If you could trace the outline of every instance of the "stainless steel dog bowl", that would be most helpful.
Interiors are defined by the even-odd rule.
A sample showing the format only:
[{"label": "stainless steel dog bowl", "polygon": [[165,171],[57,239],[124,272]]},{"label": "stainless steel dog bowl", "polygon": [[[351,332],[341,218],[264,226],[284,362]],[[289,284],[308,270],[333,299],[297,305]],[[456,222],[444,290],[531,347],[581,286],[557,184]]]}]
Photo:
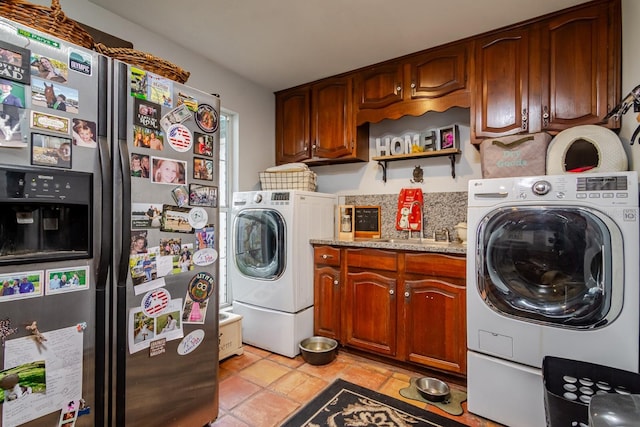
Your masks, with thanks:
[{"label": "stainless steel dog bowl", "polygon": [[424,398],[428,400],[437,402],[445,400],[450,394],[450,388],[445,382],[435,378],[427,377],[421,377],[416,382],[416,386],[419,392]]},{"label": "stainless steel dog bowl", "polygon": [[299,343],[299,347],[303,358],[307,363],[314,365],[322,365],[327,364],[334,360],[337,354],[337,341],[329,338],[318,336],[312,336],[314,337],[306,338]]}]

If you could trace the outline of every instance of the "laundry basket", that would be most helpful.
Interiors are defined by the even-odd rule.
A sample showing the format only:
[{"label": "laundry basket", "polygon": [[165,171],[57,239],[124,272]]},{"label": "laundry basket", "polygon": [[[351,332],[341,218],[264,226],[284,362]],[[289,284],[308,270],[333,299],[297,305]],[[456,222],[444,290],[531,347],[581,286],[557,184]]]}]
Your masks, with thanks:
[{"label": "laundry basket", "polygon": [[259,175],[262,190],[282,190],[286,189],[291,190],[296,190],[315,191],[316,189],[317,176],[315,172],[307,170],[305,171],[273,172],[260,172]]},{"label": "laundry basket", "polygon": [[592,396],[605,393],[632,394],[640,393],[640,374],[596,364],[550,356],[546,356],[543,361],[544,398],[547,427],[566,427],[576,425],[588,425],[589,420],[588,407]]}]

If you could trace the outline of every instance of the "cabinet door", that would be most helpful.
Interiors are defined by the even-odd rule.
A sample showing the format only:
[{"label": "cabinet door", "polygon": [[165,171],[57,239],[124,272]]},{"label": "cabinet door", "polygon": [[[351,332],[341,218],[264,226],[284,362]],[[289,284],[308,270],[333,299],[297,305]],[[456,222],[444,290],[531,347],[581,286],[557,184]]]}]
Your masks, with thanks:
[{"label": "cabinet door", "polygon": [[467,44],[461,44],[444,48],[431,50],[430,52],[415,57],[410,60],[410,74],[411,78],[409,83],[410,95],[410,99],[433,98],[438,98],[459,90],[466,88],[467,74]]},{"label": "cabinet door", "polygon": [[477,40],[475,50],[476,67],[475,76],[475,111],[473,128],[476,137],[491,137],[515,134],[528,131],[529,99],[529,28],[522,28],[503,32]]},{"label": "cabinet door", "polygon": [[314,274],[314,334],[331,338],[341,342],[341,300],[340,293],[341,289],[340,282],[340,269],[328,266],[316,266]]},{"label": "cabinet door", "polygon": [[378,272],[367,271],[365,272],[348,272],[345,296],[345,332],[346,344],[354,347],[384,355],[395,356],[396,352],[396,337],[397,319],[396,296],[396,280],[395,275]]},{"label": "cabinet door", "polygon": [[311,158],[311,151],[309,142],[310,132],[310,91],[308,87],[281,92],[276,95],[276,163],[281,164],[301,161]]},{"label": "cabinet door", "polygon": [[355,144],[353,137],[355,130],[353,112],[353,80],[350,76],[343,78],[334,78],[326,79],[312,86],[311,103],[312,101],[311,114],[312,142],[313,156],[323,158],[335,158],[352,155]]},{"label": "cabinet door", "polygon": [[434,368],[462,374],[466,374],[466,312],[465,289],[463,285],[435,279],[419,279],[404,281],[404,290],[403,319],[405,331],[406,360]]},{"label": "cabinet door", "polygon": [[358,106],[360,110],[383,108],[394,103],[403,101],[403,63],[399,62],[392,62],[365,69],[358,74],[357,86],[358,100]]},{"label": "cabinet door", "polygon": [[610,88],[609,81],[619,74],[619,58],[612,58],[620,52],[608,46],[616,46],[609,37],[610,26],[608,17],[607,4],[598,4],[593,6],[555,17],[543,22],[541,28],[541,73],[540,80],[542,85],[541,118],[541,127],[545,130],[560,130],[579,125],[600,123],[610,108],[616,105],[619,92]]}]

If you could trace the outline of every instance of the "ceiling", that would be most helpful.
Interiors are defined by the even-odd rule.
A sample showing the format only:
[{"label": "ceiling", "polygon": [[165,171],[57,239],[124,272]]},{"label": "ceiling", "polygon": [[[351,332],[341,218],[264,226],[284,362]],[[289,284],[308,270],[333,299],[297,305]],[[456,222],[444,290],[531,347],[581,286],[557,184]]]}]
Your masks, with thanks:
[{"label": "ceiling", "polygon": [[111,0],[90,0],[90,1],[155,33],[164,28],[172,29],[165,37],[272,91],[280,90],[457,40],[585,2],[584,0],[295,0],[183,0],[177,3],[173,0],[154,0],[150,11],[150,1]]}]

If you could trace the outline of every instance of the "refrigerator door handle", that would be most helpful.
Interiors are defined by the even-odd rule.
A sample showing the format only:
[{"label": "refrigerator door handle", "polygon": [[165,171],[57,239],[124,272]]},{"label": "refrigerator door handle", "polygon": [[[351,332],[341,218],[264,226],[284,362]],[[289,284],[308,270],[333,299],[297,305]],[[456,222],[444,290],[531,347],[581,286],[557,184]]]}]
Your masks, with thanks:
[{"label": "refrigerator door handle", "polygon": [[130,222],[126,219],[131,217],[131,178],[128,172],[130,167],[129,161],[129,157],[126,138],[125,140],[118,140],[119,148],[122,177],[122,190],[121,197],[122,203],[121,222],[122,230],[121,228],[122,244],[118,272],[118,286],[126,286],[126,281],[128,272],[129,258],[129,247],[131,239],[131,231]]},{"label": "refrigerator door handle", "polygon": [[101,238],[101,244],[97,274],[97,289],[106,289],[111,254],[112,238],[113,184],[112,166],[107,139],[107,132],[108,120],[107,116],[108,100],[108,59],[100,55],[98,65],[99,70],[98,75],[99,82],[98,91],[98,136],[97,141],[100,166],[102,195],[101,206],[102,211]]},{"label": "refrigerator door handle", "polygon": [[126,79],[128,72],[127,63],[116,62],[119,78],[116,88],[117,92],[117,100],[118,104],[117,109],[118,119],[117,136],[120,168],[119,171],[121,175],[122,185],[120,197],[121,201],[121,246],[117,277],[117,286],[126,287],[126,282],[128,273],[129,255],[129,246],[131,239],[131,230],[130,223],[127,219],[131,217],[131,184],[129,156],[127,144],[127,121],[128,83]]}]

